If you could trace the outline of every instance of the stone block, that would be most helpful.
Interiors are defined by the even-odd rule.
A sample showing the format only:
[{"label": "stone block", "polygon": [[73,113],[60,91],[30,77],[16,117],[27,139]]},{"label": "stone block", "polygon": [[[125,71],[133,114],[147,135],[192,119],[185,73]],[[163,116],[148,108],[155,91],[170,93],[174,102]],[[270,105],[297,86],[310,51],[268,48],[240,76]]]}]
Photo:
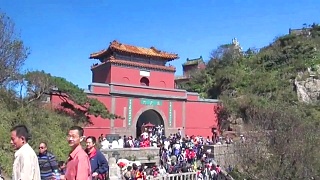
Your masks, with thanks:
[{"label": "stone block", "polygon": [[117,158],[122,159],[127,159],[130,161],[139,161],[142,163],[152,163],[159,164],[160,159],[159,154],[159,148],[151,147],[147,147],[145,148],[127,148],[109,149],[100,150],[105,156],[108,160],[109,159],[115,156],[115,152],[117,152],[119,154]]},{"label": "stone block", "polygon": [[109,179],[112,180],[118,180],[122,178],[120,167],[117,165],[116,160],[116,159],[112,157],[108,159],[109,167]]}]

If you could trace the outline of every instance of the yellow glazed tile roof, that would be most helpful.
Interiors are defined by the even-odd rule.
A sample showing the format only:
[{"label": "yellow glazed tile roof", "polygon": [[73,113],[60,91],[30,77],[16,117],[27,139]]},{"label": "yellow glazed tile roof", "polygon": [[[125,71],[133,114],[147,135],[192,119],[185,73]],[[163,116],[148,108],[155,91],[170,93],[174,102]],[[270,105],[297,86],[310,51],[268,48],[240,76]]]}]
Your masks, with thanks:
[{"label": "yellow glazed tile roof", "polygon": [[162,51],[158,50],[154,47],[149,48],[139,47],[136,46],[119,43],[118,41],[113,41],[107,49],[94,53],[91,54],[90,57],[95,59],[101,57],[105,55],[108,55],[111,51],[115,51],[128,53],[140,55],[150,57],[156,57],[161,58],[167,60],[171,60],[179,58],[177,54],[169,53]]}]

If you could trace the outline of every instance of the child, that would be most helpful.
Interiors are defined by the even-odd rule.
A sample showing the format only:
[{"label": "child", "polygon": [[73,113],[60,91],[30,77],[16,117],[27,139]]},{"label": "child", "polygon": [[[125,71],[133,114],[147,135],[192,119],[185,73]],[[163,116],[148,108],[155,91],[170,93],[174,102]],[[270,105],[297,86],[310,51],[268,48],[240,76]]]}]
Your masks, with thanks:
[{"label": "child", "polygon": [[65,175],[65,162],[63,161],[59,161],[58,164],[59,172],[61,175]]}]

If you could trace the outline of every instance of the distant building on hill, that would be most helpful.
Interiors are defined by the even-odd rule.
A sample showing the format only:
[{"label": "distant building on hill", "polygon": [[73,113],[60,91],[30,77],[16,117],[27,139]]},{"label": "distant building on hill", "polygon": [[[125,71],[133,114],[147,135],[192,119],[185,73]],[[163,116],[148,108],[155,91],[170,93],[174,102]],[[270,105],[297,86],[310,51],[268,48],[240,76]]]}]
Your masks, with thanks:
[{"label": "distant building on hill", "polygon": [[310,36],[311,34],[311,28],[307,28],[295,29],[291,29],[290,27],[289,32],[289,34],[292,35],[297,35]]},{"label": "distant building on hill", "polygon": [[181,83],[189,81],[193,72],[194,74],[196,71],[205,69],[206,66],[204,61],[201,55],[199,58],[191,59],[187,58],[186,62],[182,64],[183,71],[183,75],[181,76],[176,76],[175,79],[176,86]]}]

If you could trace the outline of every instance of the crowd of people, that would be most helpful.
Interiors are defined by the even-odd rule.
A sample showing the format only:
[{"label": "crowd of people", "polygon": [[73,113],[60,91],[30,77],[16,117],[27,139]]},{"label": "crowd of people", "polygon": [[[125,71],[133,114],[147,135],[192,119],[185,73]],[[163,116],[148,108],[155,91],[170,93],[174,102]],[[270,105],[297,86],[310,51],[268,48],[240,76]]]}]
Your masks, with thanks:
[{"label": "crowd of people", "polygon": [[[221,138],[213,139],[208,136],[204,138],[200,136],[183,136],[180,129],[174,134],[170,134],[167,138],[164,134],[163,125],[151,128],[147,128],[142,132],[140,137],[134,138],[132,136],[126,137],[128,136],[121,137],[110,142],[102,135],[98,138],[101,141],[102,149],[127,148],[160,147],[159,157],[160,161],[160,166],[153,165],[152,167],[141,164],[138,165],[134,163],[130,164],[121,164],[122,172],[123,177],[127,180],[144,179],[147,177],[153,177],[164,176],[168,174],[173,174],[191,172],[197,172],[198,179],[213,180],[218,178],[218,176],[221,171],[221,166],[213,164],[213,159],[210,157],[211,149],[204,150],[204,145],[220,144],[225,143],[232,143],[232,138],[226,138],[224,142]],[[227,169],[232,170],[231,166]]]},{"label": "crowd of people", "polygon": [[[92,136],[84,138],[84,131],[80,126],[75,126],[70,128],[67,136],[67,140],[70,147],[70,153],[66,162],[62,161],[57,161],[54,155],[49,151],[47,143],[43,142],[39,143],[39,149],[37,155],[28,142],[30,135],[26,126],[22,125],[14,127],[11,131],[11,143],[15,150],[12,179],[15,180],[27,179],[38,180],[89,180],[93,179],[98,180],[107,180],[109,169],[108,161],[96,146],[97,142],[96,138]],[[200,136],[182,136],[181,130],[166,137],[162,126],[145,129],[138,138],[124,136],[109,142],[103,135],[98,139],[102,145],[102,149],[108,148],[112,148],[155,147],[159,147],[159,165],[147,166],[147,164],[136,163],[128,164],[118,164],[122,170],[119,179],[132,180],[144,180],[148,177],[156,177],[171,174],[191,172],[196,172],[198,180],[213,180],[217,179],[221,169],[219,165],[214,165],[213,160],[210,156],[210,149],[205,150],[203,145],[210,145],[215,143],[215,140],[209,137],[204,138]],[[86,149],[82,148],[81,144],[82,140],[86,142]],[[225,143],[231,143],[232,139],[226,139]],[[218,143],[221,143],[219,139],[217,139]]]},{"label": "crowd of people", "polygon": [[[50,153],[46,142],[39,143],[39,150],[37,154],[28,143],[30,135],[27,127],[22,124],[11,129],[11,144],[15,150],[13,167],[12,172],[12,180],[93,180],[91,179],[100,180],[105,180],[109,169],[108,167],[108,163],[105,157],[96,147],[96,138],[92,136],[84,138],[84,129],[78,126],[74,126],[70,128],[67,136],[67,140],[70,147],[70,153],[66,162],[61,161],[57,161],[54,155]],[[82,149],[81,143],[84,139],[86,142],[86,148]]]}]

